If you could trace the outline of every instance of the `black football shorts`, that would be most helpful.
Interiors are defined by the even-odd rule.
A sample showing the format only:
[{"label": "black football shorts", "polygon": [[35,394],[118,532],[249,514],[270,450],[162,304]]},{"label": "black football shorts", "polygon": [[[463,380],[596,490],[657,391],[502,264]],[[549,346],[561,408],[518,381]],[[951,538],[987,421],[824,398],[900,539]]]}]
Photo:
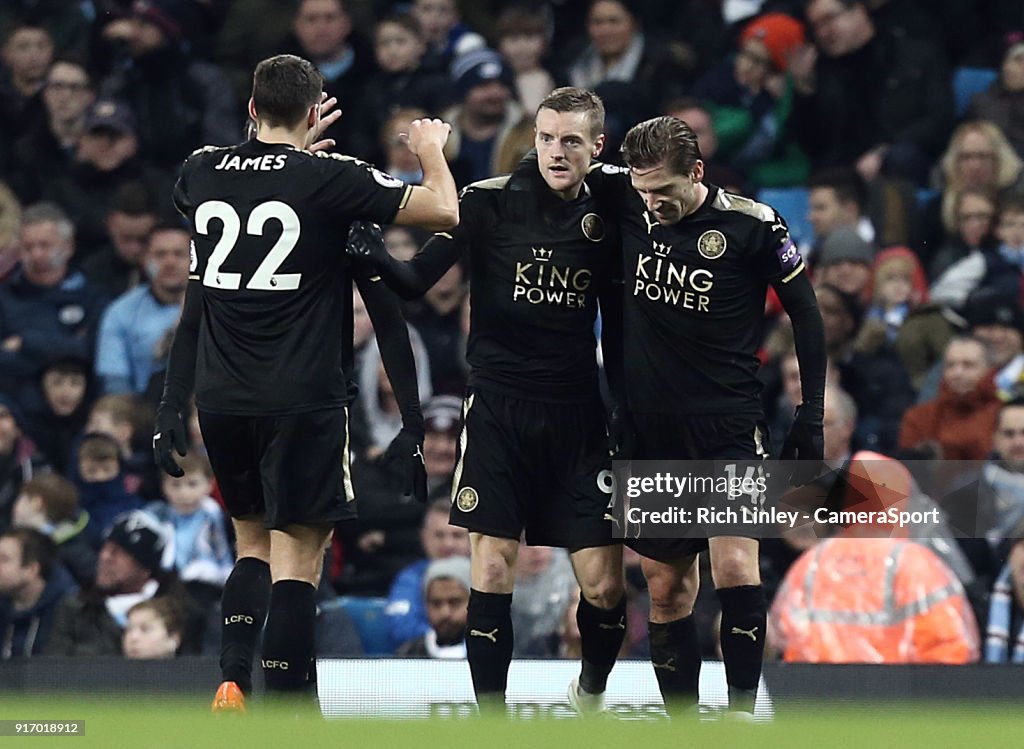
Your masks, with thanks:
[{"label": "black football shorts", "polygon": [[232,517],[263,516],[267,529],[282,529],[291,524],[309,525],[330,524],[355,517],[355,501],[349,463],[348,408],[340,407],[303,413],[274,416],[230,415],[199,412],[199,419],[205,445],[225,506]]},{"label": "black football shorts", "polygon": [[[766,459],[770,452],[769,436],[766,423],[760,416],[737,414],[700,414],[690,415],[668,414],[633,414],[632,418],[637,434],[637,445],[634,460],[731,460],[752,461]],[[698,553],[708,548],[708,538],[630,538],[627,528],[625,544],[643,556],[659,561],[668,562]]]},{"label": "black football shorts", "polygon": [[451,524],[490,536],[519,539],[525,528],[527,544],[577,549],[621,543],[612,537],[612,518],[609,512],[613,484],[603,406],[597,396],[585,405],[537,402],[474,389],[465,398],[458,459],[453,479]]}]

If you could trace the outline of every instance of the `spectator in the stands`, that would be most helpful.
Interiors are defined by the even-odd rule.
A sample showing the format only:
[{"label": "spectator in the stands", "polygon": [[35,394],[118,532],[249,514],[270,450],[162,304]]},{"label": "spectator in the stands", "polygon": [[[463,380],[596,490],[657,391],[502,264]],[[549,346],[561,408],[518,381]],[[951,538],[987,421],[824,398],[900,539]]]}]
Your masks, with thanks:
[{"label": "spectator in the stands", "polygon": [[985,663],[1003,663],[1024,664],[1024,527],[1020,527],[1011,543],[1008,560],[997,577],[990,599],[985,642],[984,659]]},{"label": "spectator in the stands", "polygon": [[815,261],[815,280],[820,283],[825,283],[835,286],[845,293],[860,298],[869,284],[876,253],[875,247],[861,238],[853,228],[842,226],[831,231],[822,244]]},{"label": "spectator in the stands", "polygon": [[923,229],[926,246],[938,247],[944,238],[956,232],[956,210],[959,194],[964,190],[981,188],[991,190],[1003,196],[1020,188],[1024,179],[1024,164],[997,126],[990,122],[974,120],[961,123],[953,133],[945,151],[937,163],[942,182],[942,192],[922,208]]},{"label": "spectator in the stands", "polygon": [[55,61],[47,73],[42,95],[46,115],[45,124],[30,129],[14,145],[11,156],[10,181],[22,203],[30,204],[41,200],[47,179],[70,170],[78,140],[84,129],[85,115],[95,96],[89,73],[81,63],[66,59]]},{"label": "spectator in the stands", "polygon": [[22,486],[12,512],[12,524],[16,527],[30,528],[38,531],[49,537],[55,544],[58,558],[81,588],[92,585],[95,576],[97,559],[97,547],[86,533],[89,516],[87,512],[80,507],[77,490],[71,482],[56,473],[45,473],[29,479]]},{"label": "spectator in the stands", "polygon": [[997,246],[990,246],[966,257],[948,267],[932,287],[931,294],[936,302],[956,308],[962,307],[973,293],[982,290],[1010,297],[1019,294],[1024,282],[1024,195],[1011,195],[1001,201],[995,231]]},{"label": "spectator in the stands", "polygon": [[96,374],[105,393],[133,392],[140,395],[146,393],[154,373],[163,371],[164,339],[177,325],[188,281],[191,239],[189,232],[176,223],[156,227],[149,235],[141,262],[149,283],[131,290],[114,300],[106,309],[101,320],[97,342]]},{"label": "spectator in the stands", "polygon": [[423,62],[426,68],[446,73],[454,59],[472,50],[487,46],[484,38],[462,22],[456,0],[412,0],[411,13],[419,22],[422,28],[427,46],[427,52]]},{"label": "spectator in the stands", "polygon": [[866,214],[868,196],[866,184],[854,170],[843,167],[835,167],[816,172],[810,176],[808,183],[808,198],[809,208],[807,217],[814,234],[814,246],[807,249],[810,261],[815,262],[822,244],[832,232],[841,227],[853,228],[865,242],[874,242],[876,237],[875,228]]},{"label": "spectator in the stands", "polygon": [[0,287],[0,390],[19,393],[54,356],[92,357],[96,329],[104,301],[80,272],[69,267],[75,251],[74,226],[63,211],[53,204],[43,203],[28,208],[23,212],[20,239],[20,267],[9,281]]},{"label": "spectator in the stands", "polygon": [[955,225],[952,232],[947,232],[945,241],[935,253],[928,267],[928,278],[934,282],[953,264],[977,253],[990,252],[999,245],[993,233],[998,211],[998,202],[996,194],[991,188],[981,187],[977,188],[966,188],[958,193],[955,206]]},{"label": "spectator in the stands", "polygon": [[0,129],[4,142],[0,144],[0,167],[4,164],[8,151],[17,140],[45,122],[45,110],[42,97],[47,72],[52,62],[54,51],[52,39],[48,31],[40,24],[24,18],[7,29],[0,29],[0,33],[6,32],[0,43]]},{"label": "spectator in the stands", "polygon": [[429,628],[422,592],[425,572],[432,561],[457,556],[469,558],[469,535],[465,529],[450,525],[448,521],[450,502],[447,498],[436,499],[428,508],[424,516],[420,537],[424,558],[404,569],[396,577],[391,587],[386,612],[387,624],[392,643],[396,646],[424,635]]},{"label": "spectator in the stands", "polygon": [[337,152],[364,155],[357,141],[360,134],[359,117],[354,114],[360,112],[367,82],[376,69],[373,48],[355,30],[344,0],[298,0],[292,27],[294,40],[292,52],[311,61],[324,77],[324,91],[338,99],[340,109],[348,114],[332,125],[323,136],[335,139]]},{"label": "spectator in the stands", "polygon": [[990,87],[973,98],[967,115],[973,119],[987,120],[998,126],[1019,155],[1024,157],[1024,33],[1018,31],[1007,35],[1006,50],[1001,62],[999,77]]},{"label": "spectator in the stands", "polygon": [[550,22],[545,5],[538,8],[525,5],[513,5],[503,10],[496,22],[497,49],[508,62],[514,72],[517,97],[527,113],[535,112],[547,94],[557,86],[552,74],[543,66],[543,60],[548,50]]},{"label": "spectator in the stands", "polygon": [[91,405],[90,382],[92,366],[90,360],[78,357],[64,357],[58,356],[43,367],[37,378],[37,391],[33,391],[30,401],[31,407],[26,406],[25,421],[25,430],[58,473],[66,474],[74,442],[80,435],[85,425]]},{"label": "spectator in the stands", "polygon": [[119,188],[108,205],[104,222],[108,244],[96,251],[81,264],[81,268],[87,279],[110,298],[114,298],[132,289],[145,279],[142,268],[143,255],[150,234],[158,222],[156,206],[145,185],[138,183],[127,183]]},{"label": "spectator in the stands", "polygon": [[460,345],[460,312],[463,299],[468,291],[462,265],[456,262],[445,273],[424,295],[421,300],[405,305],[406,318],[420,335],[431,364],[430,370],[433,393],[461,393],[465,386]]},{"label": "spectator in the stands", "polygon": [[97,544],[115,518],[124,513],[143,508],[143,502],[137,495],[126,490],[122,466],[122,456],[117,442],[111,436],[101,433],[87,433],[79,445],[75,481],[81,505],[89,514],[87,533]]},{"label": "spectator in the stands", "polygon": [[401,657],[415,657],[441,659],[466,659],[466,625],[470,588],[470,564],[467,557],[450,557],[431,562],[424,575],[421,597],[424,601],[429,628],[421,637],[405,642],[395,653]]},{"label": "spectator in the stands", "polygon": [[[422,28],[414,16],[407,14],[392,14],[378,22],[375,34],[375,54],[379,71],[368,80],[359,111],[361,129],[369,140],[375,140],[384,125],[396,111],[405,108],[413,108],[435,113],[442,111],[450,102],[452,94],[449,76],[439,72],[424,70],[421,63],[426,50]],[[380,162],[376,150],[371,155],[374,161]]]},{"label": "spectator in the stands", "polygon": [[741,32],[735,57],[722,62],[698,80],[690,94],[711,104],[720,147],[718,158],[745,172],[754,184],[760,186],[795,186],[803,183],[808,174],[808,160],[797,144],[789,121],[792,113],[792,79],[787,76],[790,55],[805,43],[803,23],[783,13],[768,13],[749,22]]},{"label": "spectator in the stands", "polygon": [[898,445],[903,449],[946,460],[983,460],[989,455],[995,423],[1001,406],[991,375],[988,353],[983,341],[968,337],[958,337],[951,340],[947,346],[943,362],[943,377],[937,398],[909,409],[903,416]]},{"label": "spectator in the stands", "polygon": [[896,447],[902,413],[913,403],[913,391],[901,361],[895,352],[886,346],[871,352],[859,350],[856,345],[856,333],[860,330],[862,310],[856,297],[828,284],[822,284],[815,287],[816,294],[824,325],[826,346],[830,362],[839,372],[839,384],[855,400],[859,415],[855,440],[859,446],[880,451],[890,451]]},{"label": "spectator in the stands", "polygon": [[928,41],[901,37],[888,29],[876,27],[869,13],[868,3],[858,0],[809,0],[804,13],[816,45],[804,47],[790,62],[796,93],[792,121],[797,129],[798,138],[816,168],[854,164],[859,174],[869,183],[882,174],[907,178],[920,185],[925,182],[932,159],[939,153],[952,126],[954,110],[950,76],[942,51]]},{"label": "spectator in the stands", "polygon": [[586,21],[587,45],[577,57],[570,62],[567,76],[571,85],[591,89],[602,97],[606,111],[606,157],[615,157],[625,133],[632,125],[657,113],[662,103],[686,94],[693,82],[697,61],[683,52],[680,45],[662,45],[650,30],[642,28],[636,5],[622,0],[590,0]]},{"label": "spectator in the stands", "polygon": [[451,124],[452,132],[445,146],[445,154],[452,168],[457,184],[461,186],[499,174],[510,172],[518,161],[533,145],[534,132],[533,117],[525,117],[522,108],[513,96],[515,81],[512,71],[498,54],[488,49],[477,49],[455,59],[451,71],[458,103],[443,115],[443,119]]},{"label": "spectator in the stands", "polygon": [[135,0],[124,17],[105,16],[100,27],[101,53],[109,57],[110,67],[102,87],[104,95],[126,102],[137,115],[136,131],[141,152],[161,169],[176,169],[192,150],[202,145],[230,145],[240,140],[242,119],[237,113],[227,77],[220,69],[188,52],[188,43],[206,31],[202,3],[173,0]]},{"label": "spectator in the stands", "polygon": [[168,596],[158,596],[135,604],[127,611],[127,621],[122,638],[123,653],[127,659],[167,659],[175,657],[180,646],[184,631],[184,616],[178,601]]},{"label": "spectator in the stands", "polygon": [[227,538],[225,517],[222,507],[210,496],[213,486],[213,473],[208,460],[202,455],[190,453],[177,461],[185,475],[181,477],[162,476],[161,485],[165,501],[150,503],[145,510],[174,530],[173,567],[184,584],[198,598],[202,597],[195,591],[201,585],[217,589],[218,597],[234,565],[234,557]]},{"label": "spectator in the stands", "polygon": [[130,491],[138,489],[144,478],[148,478],[154,468],[149,441],[149,434],[153,415],[152,410],[144,400],[132,393],[104,394],[92,405],[86,425],[86,432],[107,434],[115,440],[120,450],[129,483]]},{"label": "spectator in the stands", "polygon": [[1016,294],[1004,295],[987,291],[976,293],[970,297],[964,307],[963,314],[969,325],[971,335],[981,340],[987,347],[990,366],[993,370],[996,390],[1002,399],[1009,400],[1020,394],[1024,380],[1024,311]]},{"label": "spectator in the stands", "polygon": [[123,103],[102,97],[93,104],[86,116],[83,132],[78,141],[74,162],[70,169],[47,181],[43,193],[45,198],[61,206],[74,223],[78,245],[77,261],[81,262],[102,249],[108,241],[106,219],[110,207],[119,190],[126,185],[141,185],[153,195],[166,195],[165,204],[170,204],[171,180],[153,168],[141,156],[135,114]]},{"label": "spectator in the stands", "polygon": [[23,484],[37,475],[50,470],[44,458],[24,429],[24,416],[19,404],[12,398],[0,392],[0,531],[5,530],[10,526],[13,507]]},{"label": "spectator in the stands", "polygon": [[31,529],[19,528],[0,533],[0,660],[40,655],[47,646],[53,628],[57,610],[62,600],[74,592],[76,587],[74,582],[58,561],[52,542],[43,534]]},{"label": "spectator in the stands", "polygon": [[163,559],[170,542],[168,531],[145,511],[133,511],[119,517],[106,535],[99,556],[95,585],[63,600],[58,612],[46,654],[67,656],[92,655],[119,655],[122,651],[122,632],[127,623],[127,611],[137,603],[159,596],[170,596],[179,602],[185,612],[185,626],[180,653],[198,654],[202,636],[203,612],[197,610],[172,572],[168,572]]}]

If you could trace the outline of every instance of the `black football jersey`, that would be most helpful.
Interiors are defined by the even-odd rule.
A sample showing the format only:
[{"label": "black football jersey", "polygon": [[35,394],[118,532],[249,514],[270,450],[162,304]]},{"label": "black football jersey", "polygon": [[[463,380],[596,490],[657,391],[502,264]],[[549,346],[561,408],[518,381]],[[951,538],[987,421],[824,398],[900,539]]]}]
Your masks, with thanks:
[{"label": "black football jersey", "polygon": [[469,385],[527,399],[554,402],[587,402],[597,391],[597,370],[595,324],[600,295],[607,292],[618,263],[617,243],[597,209],[588,188],[572,201],[562,201],[545,186],[534,161],[527,158],[513,174],[474,183],[463,190],[460,202],[461,223],[448,237],[431,239],[451,243],[449,250],[469,258],[471,291],[471,323],[467,349]]},{"label": "black football jersey", "polygon": [[706,199],[698,209],[673,226],[660,226],[631,186],[627,170],[606,166],[593,170],[588,178],[599,192],[601,205],[615,206],[622,237],[624,301],[625,375],[629,408],[637,413],[724,413],[761,414],[761,383],[757,378],[767,285],[786,284],[805,269],[783,219],[769,206],[710,185]]},{"label": "black football jersey", "polygon": [[202,410],[230,414],[286,414],[338,406],[350,400],[342,363],[342,331],[353,323],[346,317],[351,294],[351,260],[344,251],[350,223],[357,218],[389,224],[406,201],[411,187],[359,160],[335,154],[311,153],[283,144],[269,144],[253,140],[235,147],[198,149],[184,162],[173,194],[176,207],[191,223],[193,242],[189,282],[203,285],[203,310],[197,346],[195,388],[197,403]]}]

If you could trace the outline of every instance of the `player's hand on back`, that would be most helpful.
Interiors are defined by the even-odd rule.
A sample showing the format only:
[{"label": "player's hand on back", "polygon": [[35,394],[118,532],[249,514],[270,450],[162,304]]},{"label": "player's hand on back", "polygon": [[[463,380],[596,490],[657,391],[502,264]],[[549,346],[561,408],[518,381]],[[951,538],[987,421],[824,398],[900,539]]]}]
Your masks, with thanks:
[{"label": "player's hand on back", "polygon": [[342,113],[340,109],[334,109],[338,102],[336,97],[329,97],[325,92],[321,94],[322,99],[320,109],[321,116],[318,124],[310,132],[308,150],[314,152],[330,149],[336,145],[336,141],[330,138],[320,139],[321,135],[341,117]]},{"label": "player's hand on back", "polygon": [[413,497],[421,503],[426,503],[428,497],[425,465],[422,448],[423,438],[421,432],[418,436],[411,428],[403,427],[391,443],[381,459],[382,463],[398,477],[404,495]]},{"label": "player's hand on back", "polygon": [[432,149],[442,150],[451,132],[451,126],[439,119],[424,118],[415,120],[410,124],[409,133],[403,138],[412,153],[418,156],[423,152]]},{"label": "player's hand on back", "polygon": [[153,446],[154,460],[159,467],[170,476],[180,478],[185,474],[174,458],[172,451],[176,451],[180,457],[185,457],[187,450],[187,437],[185,425],[178,411],[167,404],[162,404],[158,407],[153,438]]},{"label": "player's hand on back", "polygon": [[345,251],[351,256],[364,258],[377,265],[387,262],[388,256],[381,227],[375,223],[366,221],[356,221],[351,224]]}]

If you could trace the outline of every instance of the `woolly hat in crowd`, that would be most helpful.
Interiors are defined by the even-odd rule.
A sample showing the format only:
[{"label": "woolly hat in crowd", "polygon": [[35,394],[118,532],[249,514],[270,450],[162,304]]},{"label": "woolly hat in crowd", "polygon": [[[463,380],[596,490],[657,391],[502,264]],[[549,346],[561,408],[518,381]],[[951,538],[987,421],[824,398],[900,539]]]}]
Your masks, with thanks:
[{"label": "woolly hat in crowd", "polygon": [[462,405],[462,401],[458,396],[450,395],[440,395],[433,398],[424,405],[423,414],[426,431],[450,434],[457,434],[459,430]]},{"label": "woolly hat in crowd", "polygon": [[768,13],[754,20],[743,29],[740,39],[741,46],[754,39],[765,45],[776,69],[783,72],[787,70],[790,56],[795,50],[805,44],[804,24],[783,13]]},{"label": "woolly hat in crowd", "polygon": [[463,99],[473,87],[496,80],[507,86],[510,90],[515,91],[515,81],[513,73],[499,54],[489,49],[475,49],[456,58],[451,67],[451,73],[459,98]]},{"label": "woolly hat in crowd", "polygon": [[859,236],[855,229],[848,227],[840,227],[831,232],[824,240],[818,254],[817,261],[817,266],[824,267],[845,261],[871,265],[875,257],[875,248]]},{"label": "woolly hat in crowd", "polygon": [[470,560],[466,557],[454,556],[436,560],[430,563],[424,575],[423,586],[424,594],[428,590],[431,583],[438,579],[454,579],[465,587],[467,591],[471,589],[470,566]]},{"label": "woolly hat in crowd", "polygon": [[168,532],[154,517],[142,510],[136,510],[119,515],[114,521],[104,540],[115,543],[130,555],[143,567],[155,574],[166,567],[164,558],[169,546]]},{"label": "woolly hat in crowd", "polygon": [[971,294],[966,301],[962,310],[962,314],[971,328],[979,326],[997,325],[1015,329],[1024,334],[1024,313],[1017,298],[1011,295],[1002,294],[990,289],[980,289]]}]

